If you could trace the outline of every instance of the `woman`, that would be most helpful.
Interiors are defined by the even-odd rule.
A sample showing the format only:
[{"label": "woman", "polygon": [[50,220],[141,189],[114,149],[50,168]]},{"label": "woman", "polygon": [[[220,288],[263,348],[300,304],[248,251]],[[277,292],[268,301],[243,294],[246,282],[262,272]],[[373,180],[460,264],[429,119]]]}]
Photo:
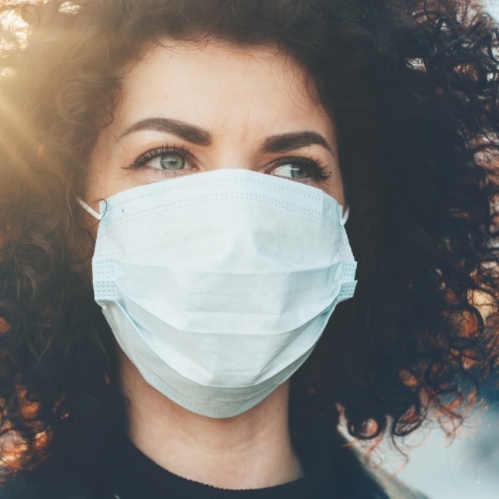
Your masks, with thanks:
[{"label": "woman", "polygon": [[407,1],[300,0],[85,0],[71,2],[3,3],[1,108],[0,269],[2,448],[5,482],[1,497],[93,498],[218,497],[417,497],[391,480],[375,477],[371,466],[346,446],[337,429],[341,417],[351,435],[362,439],[409,434],[429,417],[455,418],[477,398],[477,384],[492,372],[496,355],[497,290],[494,199],[499,192],[494,164],[497,158],[498,104],[497,26],[479,7],[463,0]]}]

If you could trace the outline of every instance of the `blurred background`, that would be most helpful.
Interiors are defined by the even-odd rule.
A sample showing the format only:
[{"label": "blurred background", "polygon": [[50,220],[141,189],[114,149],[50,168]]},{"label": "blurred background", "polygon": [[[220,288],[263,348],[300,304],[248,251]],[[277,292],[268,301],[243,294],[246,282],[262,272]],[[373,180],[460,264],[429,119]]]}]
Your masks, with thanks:
[{"label": "blurred background", "polygon": [[482,393],[486,396],[487,405],[470,416],[458,430],[453,439],[449,438],[443,430],[437,427],[425,428],[406,438],[400,445],[402,451],[407,451],[407,458],[389,442],[385,442],[374,452],[387,470],[408,485],[426,494],[431,499],[499,499],[499,393],[497,388],[483,387]]}]

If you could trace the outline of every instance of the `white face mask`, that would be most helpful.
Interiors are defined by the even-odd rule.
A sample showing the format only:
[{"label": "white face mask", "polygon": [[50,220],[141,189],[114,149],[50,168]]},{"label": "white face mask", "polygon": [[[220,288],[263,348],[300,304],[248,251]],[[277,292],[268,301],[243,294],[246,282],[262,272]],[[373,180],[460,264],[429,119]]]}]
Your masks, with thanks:
[{"label": "white face mask", "polygon": [[319,189],[281,178],[245,170],[225,169],[172,179],[126,190],[100,203],[101,218],[93,261],[93,277],[95,297],[113,331],[120,346],[150,385],[186,409],[206,416],[219,418],[235,416],[253,407],[293,374],[311,353],[337,303],[352,296],[355,288],[354,277],[356,266],[343,225],[341,205]]}]

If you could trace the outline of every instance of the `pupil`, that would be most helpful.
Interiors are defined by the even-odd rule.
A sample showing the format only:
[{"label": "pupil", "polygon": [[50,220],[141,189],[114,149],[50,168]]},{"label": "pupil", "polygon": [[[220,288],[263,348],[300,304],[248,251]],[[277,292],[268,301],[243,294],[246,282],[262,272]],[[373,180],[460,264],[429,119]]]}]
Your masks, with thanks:
[{"label": "pupil", "polygon": [[167,155],[162,155],[160,159],[160,163],[162,168],[166,170],[179,170],[183,168],[185,162],[183,157],[177,154],[169,154]]},{"label": "pupil", "polygon": [[301,166],[292,166],[291,169],[291,177],[297,179],[309,178],[308,177],[308,169]]}]

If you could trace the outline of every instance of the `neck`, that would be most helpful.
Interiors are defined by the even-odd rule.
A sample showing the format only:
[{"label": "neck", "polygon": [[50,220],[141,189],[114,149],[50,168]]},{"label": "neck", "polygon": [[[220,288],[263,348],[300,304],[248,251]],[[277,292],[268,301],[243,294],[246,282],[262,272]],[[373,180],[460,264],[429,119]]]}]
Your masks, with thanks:
[{"label": "neck", "polygon": [[188,479],[225,489],[249,489],[269,487],[291,481],[301,476],[300,464],[291,446],[288,428],[288,410],[289,382],[279,386],[272,394],[259,404],[241,415],[224,419],[209,418],[191,412],[179,406],[148,385],[128,359],[123,358],[122,369],[122,381],[125,395],[129,398],[130,438],[140,450],[159,465],[173,473]]}]

